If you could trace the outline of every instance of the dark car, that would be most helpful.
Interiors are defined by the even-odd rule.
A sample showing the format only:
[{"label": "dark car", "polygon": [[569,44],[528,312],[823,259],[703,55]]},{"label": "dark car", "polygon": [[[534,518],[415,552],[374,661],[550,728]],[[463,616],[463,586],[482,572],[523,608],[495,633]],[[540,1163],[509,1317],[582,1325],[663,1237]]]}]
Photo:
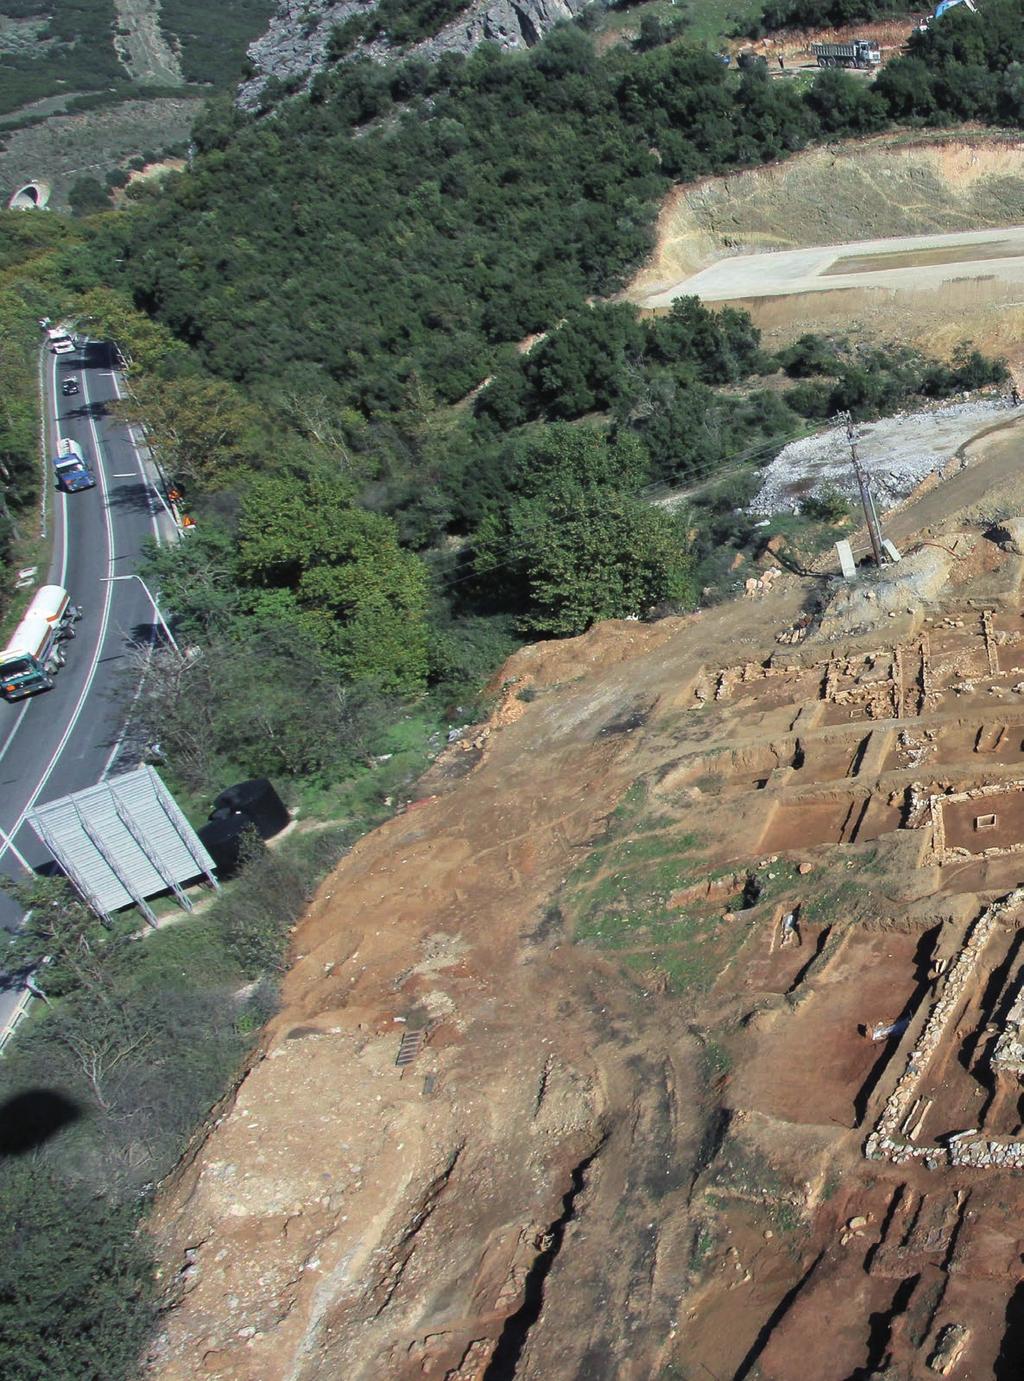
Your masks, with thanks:
[{"label": "dark car", "polygon": [[80,394],[80,386],[78,380],[73,377],[69,377],[62,382],[61,387],[61,391],[64,396],[73,396]]}]

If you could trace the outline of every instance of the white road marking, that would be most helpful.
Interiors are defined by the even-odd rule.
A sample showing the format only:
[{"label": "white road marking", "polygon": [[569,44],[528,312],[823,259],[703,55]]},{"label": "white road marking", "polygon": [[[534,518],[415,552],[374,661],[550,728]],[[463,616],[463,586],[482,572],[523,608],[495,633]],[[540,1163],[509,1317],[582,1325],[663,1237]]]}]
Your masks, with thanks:
[{"label": "white road marking", "polygon": [[0,837],[3,841],[4,849],[9,849],[14,855],[25,872],[34,876],[34,870],[20,851],[14,844],[11,838],[0,829]]},{"label": "white road marking", "polygon": [[[138,683],[126,716],[122,730],[113,746],[100,777],[101,781],[106,779],[121,749],[128,734],[135,709],[143,689],[146,673],[144,669]],[[166,510],[167,505],[158,486],[154,485],[146,473],[141,452],[141,446],[134,427],[128,426],[127,432],[136,460],[139,475],[145,487],[156,491]],[[162,546],[162,538],[155,511],[150,509],[150,519],[155,541]],[[116,373],[111,373],[118,402],[122,398]],[[152,647],[150,647],[147,660],[152,657]],[[131,471],[127,477],[135,477]]]},{"label": "white road marking", "polygon": [[114,472],[112,478],[134,478],[135,472]]},{"label": "white road marking", "polygon": [[0,753],[0,763],[2,761],[12,743],[31,702],[31,698],[27,697],[23,701],[16,721]]},{"label": "white road marking", "polygon": [[[49,779],[76,725],[96,675],[100,653],[107,634],[114,586],[107,582],[99,634],[87,678],[63,736],[37,784],[32,796],[19,816],[9,834],[0,833],[0,860],[9,848],[27,871],[32,871],[13,841]],[[102,463],[99,437],[94,418],[90,414],[89,423],[95,454],[96,470],[104,503],[104,517],[108,546],[108,576],[113,570],[115,548],[106,477]],[[143,687],[140,679],[122,731],[113,747],[100,776],[100,781],[106,778],[126,738],[132,713]],[[68,557],[67,495],[61,490],[62,512],[62,554],[59,584],[65,586]],[[17,719],[0,753],[1,764],[31,704],[27,698],[23,703]],[[139,475],[148,487],[153,487],[146,473],[133,429],[128,429],[129,439],[135,454]],[[59,426],[57,411],[57,360],[54,356],[52,373],[55,431]],[[150,520],[156,542],[161,543],[161,535],[155,511],[150,513]],[[101,371],[104,375],[113,378],[118,401],[122,398],[115,371]],[[86,403],[88,404],[87,372],[83,370],[82,377]],[[135,472],[114,473],[114,478],[134,477]]]},{"label": "white road marking", "polygon": [[[37,783],[32,794],[0,848],[0,860],[12,844],[45,787],[79,719],[95,678],[109,623],[113,584],[107,583],[104,587],[105,592],[99,631],[87,677],[61,739],[58,744]],[[97,473],[104,504],[104,520],[107,538],[108,560],[108,575],[112,572],[115,553],[112,519],[110,515],[109,496],[101,455],[99,439],[94,418],[90,415],[89,423],[95,450]],[[83,372],[83,386],[87,377]],[[86,402],[88,397],[86,384]]]},{"label": "white road marking", "polygon": [[[68,523],[67,494],[62,490],[58,491],[61,522],[57,525],[55,512],[55,530],[58,526],[60,530],[61,557],[57,584],[65,589],[66,585],[69,546],[68,537]],[[59,411],[57,373],[58,358],[54,355],[52,361],[53,430],[52,453],[56,454],[57,441],[59,437]],[[44,483],[51,484],[51,468],[49,456],[46,461],[46,471]]]},{"label": "white road marking", "polygon": [[[136,428],[130,424],[127,428],[129,438],[134,451],[139,475],[145,486],[156,493],[175,531],[179,531],[174,516],[169,507],[160,486],[152,481],[146,473],[142,455],[143,447],[149,449],[146,441],[144,428],[140,428],[142,435],[141,441],[136,435]],[[157,543],[162,545],[162,539],[155,513],[152,509],[150,515],[154,537]],[[117,374],[111,373],[118,402],[122,400]]]}]

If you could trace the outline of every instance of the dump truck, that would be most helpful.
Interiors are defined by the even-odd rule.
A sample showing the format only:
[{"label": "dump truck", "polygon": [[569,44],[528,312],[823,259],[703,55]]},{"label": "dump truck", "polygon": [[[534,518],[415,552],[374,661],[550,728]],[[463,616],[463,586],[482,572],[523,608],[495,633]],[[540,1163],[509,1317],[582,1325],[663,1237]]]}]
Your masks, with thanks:
[{"label": "dump truck", "polygon": [[811,45],[811,53],[816,58],[818,67],[841,67],[866,69],[877,66],[880,62],[880,49],[872,40],[857,39],[847,43],[815,43]]},{"label": "dump truck", "polygon": [[75,636],[74,624],[81,618],[81,610],[73,604],[67,591],[59,585],[44,585],[37,591],[0,658],[0,692],[7,701],[17,701],[37,692],[52,688],[54,677],[65,660],[62,642]]}]

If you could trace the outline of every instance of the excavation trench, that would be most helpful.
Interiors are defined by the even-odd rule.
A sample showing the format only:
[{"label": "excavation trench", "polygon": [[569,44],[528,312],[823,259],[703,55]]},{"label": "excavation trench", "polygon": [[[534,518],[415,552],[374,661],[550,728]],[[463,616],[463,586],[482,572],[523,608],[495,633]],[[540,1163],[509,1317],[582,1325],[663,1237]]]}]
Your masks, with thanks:
[{"label": "excavation trench", "polygon": [[602,1142],[572,1169],[568,1190],[563,1196],[561,1212],[540,1239],[544,1243],[526,1277],[521,1306],[506,1319],[495,1350],[483,1375],[483,1381],[513,1381],[531,1330],[540,1317],[543,1308],[545,1283],[562,1247],[566,1230],[575,1217],[575,1203],[585,1187],[587,1171],[601,1150]]}]

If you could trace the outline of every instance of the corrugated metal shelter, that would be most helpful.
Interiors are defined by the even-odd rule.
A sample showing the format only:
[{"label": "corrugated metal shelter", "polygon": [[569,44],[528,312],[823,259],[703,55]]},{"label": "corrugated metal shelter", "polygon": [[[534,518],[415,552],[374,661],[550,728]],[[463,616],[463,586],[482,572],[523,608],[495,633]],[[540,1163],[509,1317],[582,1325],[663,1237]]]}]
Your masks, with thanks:
[{"label": "corrugated metal shelter", "polygon": [[180,884],[204,876],[216,887],[213,861],[154,769],[148,765],[38,807],[27,819],[87,903],[102,917],[134,902],[151,923],[156,920],[146,898],[171,889],[186,910],[193,909]]}]

